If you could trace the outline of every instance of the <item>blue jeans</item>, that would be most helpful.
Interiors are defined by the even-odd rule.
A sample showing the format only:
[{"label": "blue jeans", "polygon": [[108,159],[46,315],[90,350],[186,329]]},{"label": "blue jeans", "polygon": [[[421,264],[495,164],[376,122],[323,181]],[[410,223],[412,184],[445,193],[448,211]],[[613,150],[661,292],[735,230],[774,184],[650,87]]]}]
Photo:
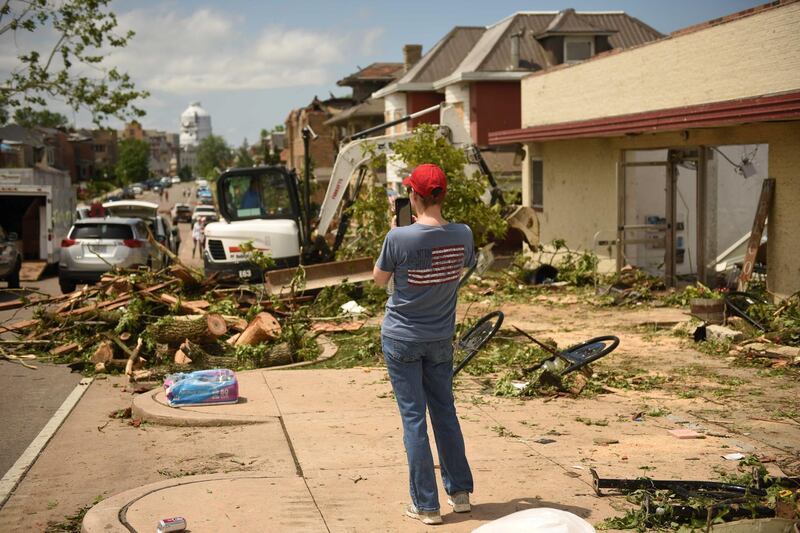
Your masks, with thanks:
[{"label": "blue jeans", "polygon": [[429,412],[439,457],[441,473],[445,490],[449,495],[462,491],[473,492],[473,479],[466,457],[463,437],[456,413],[452,391],[453,349],[451,340],[428,342],[416,342],[397,340],[382,335],[382,346],[385,360],[401,416],[404,432],[404,441],[409,467],[410,493],[413,505],[420,511],[434,511],[440,509],[432,455],[427,432],[426,407]]}]

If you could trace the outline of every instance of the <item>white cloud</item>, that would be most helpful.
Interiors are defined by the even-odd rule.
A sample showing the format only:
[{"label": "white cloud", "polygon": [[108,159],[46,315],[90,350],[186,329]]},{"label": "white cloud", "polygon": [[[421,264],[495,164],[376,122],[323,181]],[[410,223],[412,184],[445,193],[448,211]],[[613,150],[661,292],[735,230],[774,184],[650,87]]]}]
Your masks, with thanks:
[{"label": "white cloud", "polygon": [[[163,91],[177,94],[215,91],[264,89],[329,83],[333,68],[352,57],[352,48],[362,48],[354,36],[278,26],[265,26],[252,35],[241,30],[245,24],[239,18],[211,9],[201,9],[187,16],[162,8],[130,11],[119,16],[120,30],[133,29],[137,34],[126,48],[112,52],[108,62],[130,73],[137,85],[152,91]],[[370,29],[363,41],[371,43],[381,35]]]}]

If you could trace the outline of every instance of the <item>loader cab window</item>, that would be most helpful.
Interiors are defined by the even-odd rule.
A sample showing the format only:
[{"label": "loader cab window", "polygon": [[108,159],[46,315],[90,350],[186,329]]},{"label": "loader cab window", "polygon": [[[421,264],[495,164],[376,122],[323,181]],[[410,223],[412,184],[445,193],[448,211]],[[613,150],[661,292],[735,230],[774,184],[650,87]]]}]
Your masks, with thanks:
[{"label": "loader cab window", "polygon": [[294,218],[290,191],[285,176],[281,173],[274,173],[262,173],[250,175],[242,175],[227,177],[225,187],[226,207],[230,213],[234,213],[237,219],[264,217],[285,218]]}]

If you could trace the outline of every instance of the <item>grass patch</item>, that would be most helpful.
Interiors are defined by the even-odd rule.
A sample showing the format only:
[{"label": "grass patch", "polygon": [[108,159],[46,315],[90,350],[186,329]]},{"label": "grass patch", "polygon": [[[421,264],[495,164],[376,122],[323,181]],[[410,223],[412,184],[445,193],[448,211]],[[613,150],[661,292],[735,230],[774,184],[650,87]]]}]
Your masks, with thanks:
[{"label": "grass patch", "polygon": [[303,368],[309,369],[341,369],[362,366],[382,366],[383,360],[380,331],[380,327],[365,327],[356,334],[348,333],[332,334],[331,337],[338,347],[337,353],[332,358]]}]

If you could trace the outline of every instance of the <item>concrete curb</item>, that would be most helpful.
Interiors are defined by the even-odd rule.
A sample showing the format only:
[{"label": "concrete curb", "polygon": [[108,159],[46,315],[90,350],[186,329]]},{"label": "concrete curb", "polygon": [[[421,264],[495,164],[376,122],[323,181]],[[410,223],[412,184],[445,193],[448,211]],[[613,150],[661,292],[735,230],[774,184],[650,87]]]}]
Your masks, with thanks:
[{"label": "concrete curb", "polygon": [[[232,413],[227,410],[231,406],[200,406],[170,407],[167,402],[163,388],[160,387],[149,392],[137,396],[133,399],[132,412],[132,417],[150,423],[168,426],[190,427],[212,427],[257,424],[278,421],[278,412],[276,407],[271,414],[240,414]],[[248,374],[307,366],[329,359],[337,353],[338,347],[327,337],[320,335],[316,340],[323,353],[316,360],[247,371]],[[217,412],[208,412],[216,408]]]},{"label": "concrete curb", "polygon": [[[227,474],[212,474],[170,479],[142,486],[117,494],[94,505],[84,516],[81,529],[82,533],[129,533],[130,529],[124,524],[128,507],[142,498],[155,492],[178,488],[185,485],[240,479],[275,479],[276,477],[264,472],[244,473],[239,472]],[[157,524],[157,518],[153,524],[154,529]]]},{"label": "concrete curb", "polygon": [[277,416],[266,416],[240,415],[232,413],[211,413],[195,410],[197,406],[183,407],[171,407],[158,398],[164,399],[164,391],[162,387],[133,398],[132,418],[160,425],[186,427],[213,427],[239,425],[259,424],[278,420]]}]

